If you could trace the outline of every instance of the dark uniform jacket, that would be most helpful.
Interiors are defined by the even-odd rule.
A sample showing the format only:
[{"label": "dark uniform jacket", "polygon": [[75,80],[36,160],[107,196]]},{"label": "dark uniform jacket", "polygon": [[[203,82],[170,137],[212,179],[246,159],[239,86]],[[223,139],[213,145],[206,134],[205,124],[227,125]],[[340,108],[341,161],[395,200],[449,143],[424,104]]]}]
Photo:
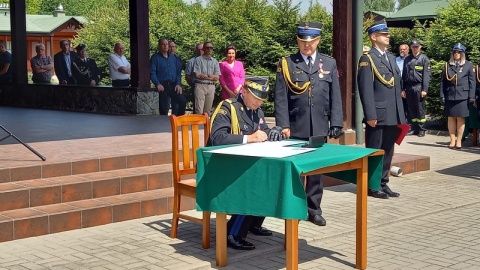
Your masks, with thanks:
[{"label": "dark uniform jacket", "polygon": [[478,64],[475,69],[476,77],[476,95],[477,99],[480,98],[480,73],[479,69],[480,67]]},{"label": "dark uniform jacket", "polygon": [[408,55],[404,61],[404,66],[402,75],[403,85],[403,89],[413,89],[419,91],[428,91],[430,79],[431,72],[430,67],[430,62],[427,56],[421,53],[418,56]]},{"label": "dark uniform jacket", "polygon": [[[208,145],[242,144],[243,140],[243,136],[253,134],[258,130],[262,130],[268,134],[269,129],[265,121],[263,112],[260,108],[255,111],[249,110],[245,105],[241,96],[229,99],[231,104],[227,101],[223,101],[221,104],[217,114],[213,116],[209,141]],[[232,120],[231,105],[234,106],[239,124],[241,134],[233,134],[232,127]]]},{"label": "dark uniform jacket", "polygon": [[[65,80],[65,81],[69,81],[67,65],[62,51],[60,51],[60,52],[54,55],[54,65],[55,73],[60,83],[61,82]],[[69,52],[70,56],[70,66],[73,77],[73,71],[71,67],[73,62],[77,59],[78,59],[78,55],[75,51],[71,51]]]},{"label": "dark uniform jacket", "polygon": [[[400,71],[395,61],[395,56],[388,52],[386,53],[389,61],[374,47],[368,53],[362,55],[359,61],[357,78],[359,91],[365,117],[364,121],[373,120],[377,120],[377,125],[393,125],[402,124],[406,122],[401,93],[401,84]],[[373,64],[368,57],[367,54],[370,56],[373,62]]]},{"label": "dark uniform jacket", "polygon": [[442,81],[441,85],[440,98],[444,98],[447,100],[473,100],[475,97],[476,81],[474,69],[473,64],[469,61],[465,61],[465,64],[456,66],[449,63],[446,63],[442,71]]},{"label": "dark uniform jacket", "polygon": [[[281,60],[277,69],[275,92],[275,109],[276,125],[285,128],[290,128],[291,136],[298,138],[307,138],[314,135],[319,135],[326,136],[330,126],[343,127],[343,116],[341,96],[336,60],[326,55],[317,52],[315,61],[311,70],[299,52],[285,58],[288,68],[288,73],[283,66]],[[302,93],[296,90],[293,93],[291,83],[300,87],[304,86],[308,81],[312,84]],[[286,78],[285,74],[288,74],[290,81]]]},{"label": "dark uniform jacket", "polygon": [[87,58],[85,63],[82,58],[78,58],[72,62],[72,73],[75,80],[76,84],[81,85],[90,85],[91,80],[95,80],[96,84],[98,84],[100,80],[99,70],[96,63],[93,59]]}]

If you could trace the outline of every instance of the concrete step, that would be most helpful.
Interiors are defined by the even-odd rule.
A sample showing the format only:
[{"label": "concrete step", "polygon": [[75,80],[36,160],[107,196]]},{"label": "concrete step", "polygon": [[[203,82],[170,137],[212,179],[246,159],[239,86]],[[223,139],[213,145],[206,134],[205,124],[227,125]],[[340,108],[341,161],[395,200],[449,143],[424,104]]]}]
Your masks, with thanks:
[{"label": "concrete step", "polygon": [[[53,233],[96,226],[133,219],[162,214],[171,213],[173,201],[172,198],[173,192],[173,188],[160,189],[106,197],[102,198],[92,199],[48,205],[0,212],[0,242],[43,235]],[[194,209],[195,205],[195,201],[186,197],[182,202],[182,210]]]},{"label": "concrete step", "polygon": [[[399,153],[395,153],[392,162],[392,166],[400,167],[403,171],[403,174],[407,174],[421,171],[425,171],[430,170],[430,157],[428,156],[415,155]],[[329,177],[325,177],[324,182],[324,187],[335,186],[345,184],[349,183],[335,178]]]},{"label": "concrete step", "polygon": [[116,156],[112,156],[97,158],[84,158],[77,160],[67,160],[60,162],[47,162],[29,166],[21,165],[15,165],[4,168],[0,168],[0,183],[55,177],[90,173],[115,170],[132,168],[171,163],[171,150],[166,151]]},{"label": "concrete step", "polygon": [[98,172],[92,173],[63,176],[3,183],[0,184],[0,212],[9,210],[61,203],[98,198],[172,187],[172,168],[171,164],[162,164],[149,166]]}]

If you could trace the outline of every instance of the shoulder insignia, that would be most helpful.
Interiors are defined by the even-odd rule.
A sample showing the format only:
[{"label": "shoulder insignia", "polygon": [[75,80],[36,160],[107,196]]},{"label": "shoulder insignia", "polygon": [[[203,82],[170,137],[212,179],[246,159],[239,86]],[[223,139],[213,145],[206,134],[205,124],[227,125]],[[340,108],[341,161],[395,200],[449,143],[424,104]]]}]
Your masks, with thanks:
[{"label": "shoulder insignia", "polygon": [[223,110],[225,109],[220,108],[218,112],[218,114],[225,115],[227,115],[227,111]]},{"label": "shoulder insignia", "polygon": [[335,59],[333,57],[322,53],[319,54],[322,56],[326,56],[324,57]]},{"label": "shoulder insignia", "polygon": [[277,68],[277,73],[281,73],[282,71],[282,69],[279,65]]},{"label": "shoulder insignia", "polygon": [[359,65],[361,67],[368,66],[369,65],[368,62],[360,62]]}]

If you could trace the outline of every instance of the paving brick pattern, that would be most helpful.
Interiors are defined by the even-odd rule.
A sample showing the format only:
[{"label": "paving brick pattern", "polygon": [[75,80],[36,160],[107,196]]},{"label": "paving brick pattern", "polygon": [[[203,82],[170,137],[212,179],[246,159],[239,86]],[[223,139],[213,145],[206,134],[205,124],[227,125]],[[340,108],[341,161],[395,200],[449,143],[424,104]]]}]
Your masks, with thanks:
[{"label": "paving brick pattern", "polygon": [[[479,148],[468,147],[471,143],[468,139],[463,150],[451,150],[447,148],[448,137],[428,134],[425,138],[408,137],[396,151],[400,153],[427,155],[431,158],[430,171],[414,173],[397,178],[391,177],[391,188],[401,193],[401,198],[384,200],[368,198],[368,269],[388,270],[395,269],[480,269],[480,191]],[[215,269],[214,215],[212,221],[212,247],[208,250],[201,249],[201,226],[190,222],[180,223],[178,239],[169,238],[171,215],[160,215],[89,228],[0,243],[0,269]],[[299,269],[353,269],[355,261],[355,187],[351,184],[326,188],[322,206],[327,223],[327,227],[318,227],[308,222],[301,222],[299,234]],[[283,249],[284,220],[268,218],[264,224],[275,232],[272,237],[250,237],[251,241],[256,244],[257,249],[251,252],[228,250],[229,265],[222,269],[283,269],[285,265],[285,253]]]}]

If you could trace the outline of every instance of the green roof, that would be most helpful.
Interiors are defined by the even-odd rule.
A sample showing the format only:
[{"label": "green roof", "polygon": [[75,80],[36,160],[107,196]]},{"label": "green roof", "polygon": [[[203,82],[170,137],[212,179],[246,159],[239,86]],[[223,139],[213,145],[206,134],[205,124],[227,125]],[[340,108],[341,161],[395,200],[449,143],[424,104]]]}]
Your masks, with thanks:
[{"label": "green roof", "polygon": [[438,7],[446,7],[448,4],[447,0],[418,0],[396,12],[387,17],[387,21],[408,20],[415,19],[413,18],[420,19],[424,19],[433,18],[437,16],[437,12],[436,11]]},{"label": "green roof", "polygon": [[[75,20],[81,24],[86,21],[84,17],[78,16],[61,16],[55,17],[52,15],[32,15],[26,14],[26,30],[27,34],[49,34],[55,31],[55,30],[71,20]],[[10,14],[8,13],[0,17],[0,33],[10,33],[11,31]]]},{"label": "green roof", "polygon": [[378,14],[386,18],[393,14],[392,12],[382,11],[372,11],[370,12]]}]

